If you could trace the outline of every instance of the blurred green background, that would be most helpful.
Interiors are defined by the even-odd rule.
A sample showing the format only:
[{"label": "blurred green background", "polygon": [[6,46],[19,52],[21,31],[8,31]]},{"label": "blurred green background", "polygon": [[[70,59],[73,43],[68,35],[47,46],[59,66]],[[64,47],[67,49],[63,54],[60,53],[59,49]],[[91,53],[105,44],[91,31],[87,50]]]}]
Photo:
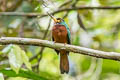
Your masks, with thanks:
[{"label": "blurred green background", "polygon": [[[71,52],[69,56],[70,67],[70,71],[69,74],[60,74],[59,65],[59,57],[55,52],[53,49],[47,48],[42,48],[38,46],[23,46],[21,45],[16,47],[20,47],[18,48],[12,48],[16,46],[12,45],[12,47],[6,46],[0,46],[0,80],[55,80],[120,80],[120,62],[112,60],[103,59],[99,59],[97,58],[79,54],[75,54]],[[38,16],[17,16],[13,14],[14,15],[0,15],[0,36],[11,37],[17,37],[36,38],[40,39],[51,40],[51,30],[53,25],[53,21],[52,20],[51,21],[49,16],[44,16],[48,10],[49,14],[58,10],[83,6],[94,6],[98,7],[103,6],[120,6],[120,0],[0,0],[0,12],[15,12],[19,14],[24,12],[26,14],[33,13],[37,13],[40,15]],[[59,17],[64,19],[67,24],[68,24],[71,31],[72,40],[72,44],[75,45],[104,51],[119,52],[120,52],[120,9],[114,10],[115,9],[110,10],[110,9],[106,10],[102,9],[98,10],[97,9],[93,10],[87,9],[82,10],[77,10],[64,11],[53,14],[55,17]],[[21,58],[15,57],[16,63],[15,61],[15,66],[16,64],[20,64],[20,67],[11,66],[10,60],[14,60],[14,57],[10,58],[9,56],[10,54],[14,54],[13,56],[18,56],[19,50],[24,50],[26,55],[23,55],[28,58],[23,58],[23,63]],[[87,32],[83,30],[81,24],[79,23],[79,19],[82,20],[82,24],[86,27]],[[14,51],[12,52],[8,50],[16,50],[16,52]],[[20,71],[16,74],[15,71],[17,72],[18,69]],[[8,52],[5,55],[4,52]],[[32,66],[32,70],[30,69]],[[2,79],[3,77],[4,75],[4,79]],[[19,53],[22,54],[24,53]]]}]

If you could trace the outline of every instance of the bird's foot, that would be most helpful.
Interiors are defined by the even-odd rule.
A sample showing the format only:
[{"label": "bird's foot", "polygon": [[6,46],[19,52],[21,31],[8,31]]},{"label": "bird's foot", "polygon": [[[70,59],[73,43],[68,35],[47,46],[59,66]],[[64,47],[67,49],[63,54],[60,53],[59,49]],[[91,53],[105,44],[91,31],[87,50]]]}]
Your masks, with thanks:
[{"label": "bird's foot", "polygon": [[64,43],[64,47],[60,49],[65,49],[65,45],[68,43]]},{"label": "bird's foot", "polygon": [[68,43],[64,43],[64,47],[66,44]]}]

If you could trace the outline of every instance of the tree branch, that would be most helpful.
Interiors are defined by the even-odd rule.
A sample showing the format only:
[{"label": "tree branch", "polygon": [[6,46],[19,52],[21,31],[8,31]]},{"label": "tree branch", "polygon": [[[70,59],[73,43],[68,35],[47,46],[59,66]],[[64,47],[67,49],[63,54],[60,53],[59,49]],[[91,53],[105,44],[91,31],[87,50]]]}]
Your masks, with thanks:
[{"label": "tree branch", "polygon": [[64,50],[72,52],[81,54],[86,55],[93,56],[94,57],[107,59],[116,60],[120,61],[120,53],[114,52],[107,52],[96,50],[83,47],[71,45],[66,44],[66,45],[59,43],[55,43],[51,41],[37,39],[25,38],[10,37],[1,37],[0,40],[0,44],[3,45],[12,44],[25,45],[29,45],[40,46],[47,47],[59,50]]},{"label": "tree branch", "polygon": [[[49,14],[54,14],[65,11],[78,10],[88,9],[92,10],[96,9],[109,10],[107,9],[115,10],[120,9],[120,6],[110,6],[112,7],[108,6],[94,7],[85,6],[82,6],[78,7],[74,7],[61,9],[55,11]],[[43,14],[37,13],[31,13],[17,12],[0,12],[0,15],[3,16],[23,16],[34,17],[38,16],[43,17],[47,16],[47,14],[41,15]]]},{"label": "tree branch", "polygon": [[23,16],[32,17],[41,16],[41,14],[39,13],[31,13],[19,12],[0,12],[0,15],[3,16]]}]

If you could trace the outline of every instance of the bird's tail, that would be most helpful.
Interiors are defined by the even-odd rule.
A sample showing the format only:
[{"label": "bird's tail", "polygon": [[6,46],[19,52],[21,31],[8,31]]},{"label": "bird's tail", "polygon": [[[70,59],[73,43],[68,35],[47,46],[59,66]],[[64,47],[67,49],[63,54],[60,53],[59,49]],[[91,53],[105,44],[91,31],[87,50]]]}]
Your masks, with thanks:
[{"label": "bird's tail", "polygon": [[69,71],[69,66],[68,55],[67,51],[62,50],[61,52],[60,50],[60,68],[61,74],[68,73]]}]

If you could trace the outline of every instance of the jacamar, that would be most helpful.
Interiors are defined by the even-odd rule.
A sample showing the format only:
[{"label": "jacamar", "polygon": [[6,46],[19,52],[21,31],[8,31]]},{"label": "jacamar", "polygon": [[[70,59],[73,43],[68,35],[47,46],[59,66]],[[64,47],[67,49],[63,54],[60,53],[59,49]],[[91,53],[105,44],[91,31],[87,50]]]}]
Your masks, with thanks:
[{"label": "jacamar", "polygon": [[[71,43],[70,38],[71,36],[70,31],[68,26],[63,19],[59,18],[56,18],[51,15],[49,15],[54,21],[54,25],[52,29],[52,40],[55,42],[67,44],[70,44]],[[69,71],[69,63],[68,58],[69,52],[65,50],[55,50],[57,53],[58,55],[60,52],[60,68],[61,74],[68,73]]]}]

